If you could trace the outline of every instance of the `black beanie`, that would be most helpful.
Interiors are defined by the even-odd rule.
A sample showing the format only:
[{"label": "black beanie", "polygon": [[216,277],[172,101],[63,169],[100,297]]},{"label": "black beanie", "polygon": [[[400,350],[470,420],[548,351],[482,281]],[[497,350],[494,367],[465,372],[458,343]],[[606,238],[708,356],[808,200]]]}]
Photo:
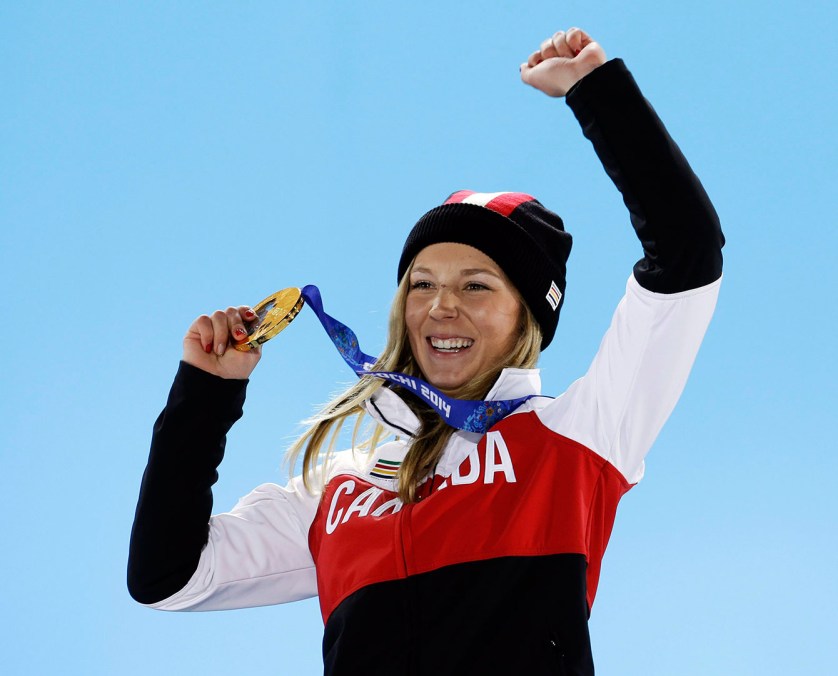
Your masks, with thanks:
[{"label": "black beanie", "polygon": [[530,195],[512,192],[484,193],[463,190],[453,193],[443,204],[431,210],[421,217],[408,236],[398,266],[398,282],[402,278],[411,262],[422,249],[434,243],[451,242],[469,245],[481,251],[497,263],[518,290],[540,326],[542,333],[542,351],[550,344],[554,336],[566,286],[566,265],[573,239],[564,229],[561,218]]}]

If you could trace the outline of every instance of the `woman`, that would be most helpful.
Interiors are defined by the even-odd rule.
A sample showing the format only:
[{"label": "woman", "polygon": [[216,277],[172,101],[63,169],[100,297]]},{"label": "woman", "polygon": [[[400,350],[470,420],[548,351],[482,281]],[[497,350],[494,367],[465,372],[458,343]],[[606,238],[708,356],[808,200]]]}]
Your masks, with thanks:
[{"label": "woman", "polygon": [[[164,610],[222,609],[278,603],[319,595],[325,623],[324,662],[328,674],[594,673],[587,623],[618,501],[643,475],[643,459],[679,396],[715,305],[721,274],[722,234],[714,211],[702,187],[620,60],[606,61],[602,48],[580,29],[572,29],[546,40],[521,68],[523,81],[553,97],[565,97],[625,202],[644,251],[589,371],[557,399],[542,397],[535,362],[555,332],[565,287],[565,265],[571,242],[559,217],[527,194],[458,192],[423,216],[409,234],[400,261],[388,343],[375,369],[408,374],[401,383],[368,376],[327,406],[293,450],[305,453],[303,474],[283,488],[268,483],[257,488],[228,513],[210,517],[211,492],[229,428],[240,415],[247,379],[260,354],[227,349],[230,343],[244,339],[253,310],[244,306],[196,319],[184,340],[184,357],[166,407],[157,422],[132,536],[128,586],[136,600]],[[410,391],[416,376],[458,400],[526,400],[478,432],[448,426],[444,404],[434,409]],[[369,415],[377,426],[364,452],[330,453],[329,435],[345,417]],[[490,403],[469,417],[485,421]]]}]

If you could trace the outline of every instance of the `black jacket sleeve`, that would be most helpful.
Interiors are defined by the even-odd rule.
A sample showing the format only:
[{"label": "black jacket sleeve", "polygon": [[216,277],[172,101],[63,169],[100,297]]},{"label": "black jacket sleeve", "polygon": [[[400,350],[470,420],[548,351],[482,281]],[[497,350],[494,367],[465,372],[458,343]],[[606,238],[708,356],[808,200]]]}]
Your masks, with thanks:
[{"label": "black jacket sleeve", "polygon": [[578,82],[567,94],[566,100],[594,148],[606,171],[621,193],[631,216],[631,221],[644,250],[644,257],[633,267],[636,280],[647,290],[660,293],[674,293],[709,284],[721,277],[723,237],[718,217],[703,187],[622,61],[617,58],[601,66]]},{"label": "black jacket sleeve", "polygon": [[143,478],[131,536],[128,566],[128,589],[134,599],[145,604],[158,602],[179,591],[189,580],[197,567],[201,552],[208,540],[208,526],[213,504],[211,488],[218,478],[216,469],[223,458],[227,432],[241,416],[247,380],[223,380],[181,361],[165,408],[155,423],[148,463]]}]

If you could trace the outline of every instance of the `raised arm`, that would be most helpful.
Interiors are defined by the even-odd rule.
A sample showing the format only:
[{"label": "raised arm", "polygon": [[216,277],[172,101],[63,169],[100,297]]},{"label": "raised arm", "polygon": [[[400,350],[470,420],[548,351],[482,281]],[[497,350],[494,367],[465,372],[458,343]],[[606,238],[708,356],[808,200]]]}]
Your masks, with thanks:
[{"label": "raised arm", "polygon": [[308,547],[308,529],[319,499],[305,489],[299,476],[283,488],[273,484],[261,485],[239,501],[231,512],[212,516],[212,489],[224,451],[227,431],[242,414],[246,380],[224,379],[182,362],[165,408],[155,425],[151,451],[143,481],[132,534],[128,573],[129,590],[136,600],[162,610],[202,610],[236,608],[287,602],[317,594],[314,567]]},{"label": "raised arm", "polygon": [[522,67],[522,80],[551,96],[564,96],[624,201],[645,256],[638,261],[611,324],[586,375],[540,413],[545,424],[578,441],[612,463],[631,484],[643,475],[643,459],[681,394],[714,309],[722,265],[721,248],[724,242],[717,215],[701,184],[621,60],[606,61],[602,48],[580,29],[554,34]]},{"label": "raised arm", "polygon": [[564,96],[610,177],[622,195],[630,214],[632,224],[643,247],[644,257],[635,265],[634,276],[643,288],[660,293],[675,293],[711,283],[721,277],[723,237],[717,215],[703,187],[621,60],[616,59],[606,63],[603,49],[582,30],[574,27],[545,41],[521,68],[523,81],[551,96]]},{"label": "raised arm", "polygon": [[183,360],[170,393],[166,407],[155,422],[149,459],[143,478],[130,543],[128,573],[128,588],[133,597],[143,603],[155,603],[175,593],[183,587],[195,571],[203,548],[207,542],[213,501],[211,488],[218,478],[216,470],[223,457],[227,432],[241,416],[247,379],[260,358],[260,351],[241,352],[230,348],[231,341],[246,337],[245,322],[256,318],[251,308],[243,306],[198,317],[189,328],[183,340]]}]

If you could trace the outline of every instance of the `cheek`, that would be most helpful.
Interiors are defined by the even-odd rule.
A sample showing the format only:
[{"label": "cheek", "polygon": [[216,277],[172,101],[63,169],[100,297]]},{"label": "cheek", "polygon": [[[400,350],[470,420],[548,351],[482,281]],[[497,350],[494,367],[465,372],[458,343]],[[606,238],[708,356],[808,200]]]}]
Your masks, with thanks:
[{"label": "cheek", "polygon": [[421,310],[417,308],[416,303],[407,302],[405,309],[405,313],[404,317],[405,325],[409,337],[412,343],[415,336],[418,336],[421,328]]},{"label": "cheek", "polygon": [[521,307],[516,301],[515,303],[505,304],[497,309],[492,317],[492,326],[497,352],[500,353],[506,352],[518,338],[521,315]]}]

